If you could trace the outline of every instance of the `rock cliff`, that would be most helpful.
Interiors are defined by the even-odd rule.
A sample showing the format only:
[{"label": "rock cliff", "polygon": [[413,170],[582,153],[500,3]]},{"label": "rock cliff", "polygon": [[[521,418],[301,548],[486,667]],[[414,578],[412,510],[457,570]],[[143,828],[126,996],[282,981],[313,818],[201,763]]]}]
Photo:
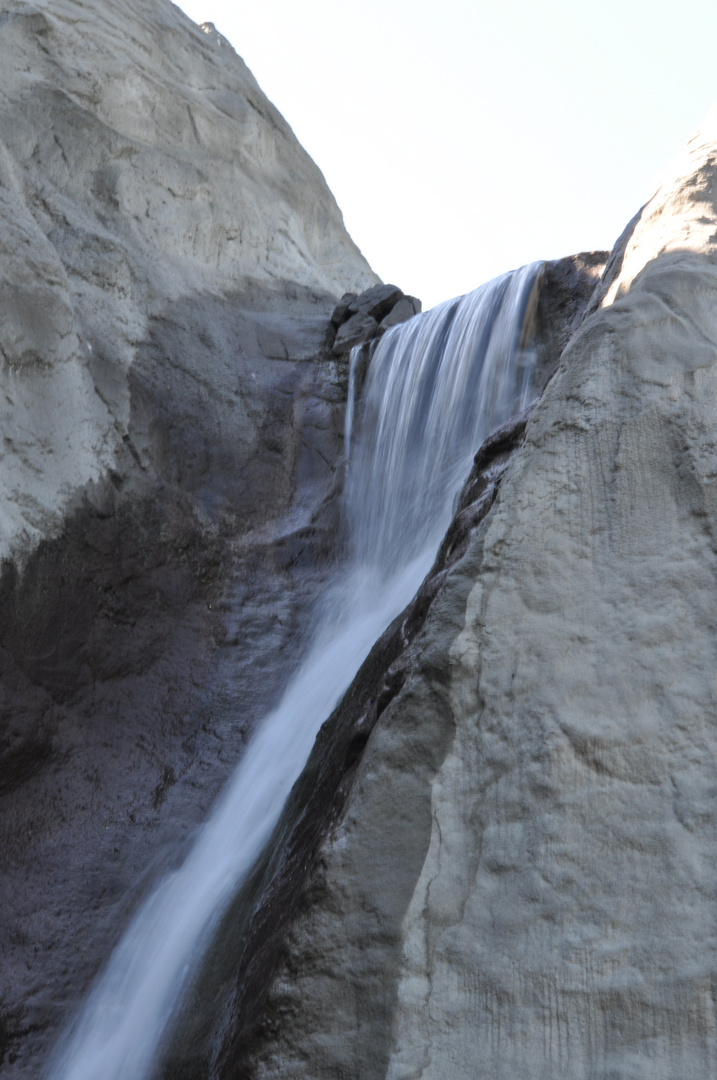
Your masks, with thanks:
[{"label": "rock cliff", "polygon": [[342,293],[363,291],[379,282],[349,237],[322,176],[229,44],[209,25],[199,29],[167,0],[0,0],[0,412],[0,1071],[4,1077],[38,1077],[62,1021],[80,1000],[138,899],[162,870],[181,854],[186,835],[202,819],[255,723],[279,692],[294,663],[310,605],[333,557],[347,364],[331,355],[330,315]]},{"label": "rock cliff", "polygon": [[[714,918],[715,482],[717,131],[709,122],[667,184],[625,230],[595,291],[604,256],[594,252],[547,265],[534,304],[533,336],[544,394],[535,410],[499,431],[481,448],[435,565],[412,604],[377,644],[334,716],[325,725],[266,856],[228,914],[167,1054],[166,1079],[373,1078],[711,1078],[716,1071]],[[386,285],[394,310],[363,311],[360,295],[379,283],[349,237],[321,175],[233,50],[210,24],[197,28],[166,0],[0,0],[0,392],[0,1074],[4,1080],[39,1077],[59,1028],[81,999],[140,898],[184,850],[263,712],[277,697],[300,651],[309,611],[340,549],[339,500],[348,345],[417,310],[415,300]]]},{"label": "rock cliff", "polygon": [[235,347],[257,335],[265,340],[262,351],[283,360],[287,348],[271,318],[243,328],[235,309],[270,311],[291,298],[304,314],[346,289],[362,290],[377,281],[343,228],[341,215],[319,172],[227,42],[209,25],[198,29],[170,3],[84,3],[80,0],[48,0],[39,4],[3,0],[0,13],[3,55],[8,59],[0,87],[0,255],[3,261],[3,466],[1,555],[54,532],[79,486],[109,473],[128,449],[146,469],[151,452],[146,431],[133,437],[134,381],[140,378],[142,356],[165,322],[178,323],[186,354],[194,356],[188,372],[176,361],[175,380],[196,382],[210,361],[212,331],[200,321],[205,299],[225,308],[224,333],[236,335]]},{"label": "rock cliff", "polygon": [[[369,740],[345,744],[346,784],[304,882],[262,1013],[252,1029],[217,1057],[221,1077],[500,1080],[591,1077],[709,1080],[717,1069],[715,889],[716,842],[717,574],[717,117],[712,114],[656,196],[637,215],[616,247],[590,307],[532,415],[481,453],[452,531],[420,596],[371,656],[346,700],[323,729],[306,780],[320,776],[324,758],[353,715],[373,718]],[[409,643],[402,656],[394,643],[396,633]]]}]

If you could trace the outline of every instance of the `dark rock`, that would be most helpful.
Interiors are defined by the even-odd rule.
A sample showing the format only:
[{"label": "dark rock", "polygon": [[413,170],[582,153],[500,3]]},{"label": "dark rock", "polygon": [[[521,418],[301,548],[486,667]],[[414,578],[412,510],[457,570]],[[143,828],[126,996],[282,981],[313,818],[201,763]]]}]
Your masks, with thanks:
[{"label": "dark rock", "polygon": [[364,312],[357,312],[339,328],[333,348],[334,355],[339,356],[348,352],[356,345],[364,342],[378,333],[378,324],[375,318]]},{"label": "dark rock", "polygon": [[422,304],[421,300],[413,296],[406,296],[406,298],[412,305],[414,314],[418,314],[422,312]]},{"label": "dark rock", "polygon": [[346,293],[342,296],[341,300],[334,310],[331,317],[331,321],[333,325],[338,327],[349,317],[351,313],[349,309],[351,304],[357,297],[357,293]]},{"label": "dark rock", "polygon": [[358,313],[370,314],[378,323],[404,295],[401,289],[394,285],[386,284],[372,287],[359,295],[350,305],[350,310],[353,314]]},{"label": "dark rock", "polygon": [[545,263],[542,275],[535,292],[533,314],[526,324],[533,346],[537,352],[534,380],[537,389],[542,389],[555,371],[565,346],[583,319],[593,308],[593,301],[610,253],[602,251],[581,253]]},{"label": "dark rock", "polygon": [[[0,1075],[3,1080],[32,1080],[45,1074],[50,1048],[107,960],[134,907],[162,873],[175,863],[241,754],[254,723],[273,705],[303,648],[310,610],[336,555],[346,373],[327,347],[327,313],[342,293],[354,296],[378,281],[345,231],[338,208],[319,171],[228,43],[208,24],[203,31],[168,1],[52,0],[46,11],[21,0],[0,11],[2,107],[0,111],[0,398],[3,416],[0,506]],[[36,80],[29,95],[23,72]]]},{"label": "dark rock", "polygon": [[413,305],[408,297],[403,297],[396,303],[391,311],[382,320],[379,327],[380,331],[384,332],[392,327],[408,320],[416,314]]}]

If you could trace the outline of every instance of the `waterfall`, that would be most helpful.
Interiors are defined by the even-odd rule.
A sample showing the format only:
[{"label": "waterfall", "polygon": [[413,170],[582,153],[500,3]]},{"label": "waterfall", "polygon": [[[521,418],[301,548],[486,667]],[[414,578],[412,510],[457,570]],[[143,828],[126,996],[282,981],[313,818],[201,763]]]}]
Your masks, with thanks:
[{"label": "waterfall", "polygon": [[348,461],[344,503],[351,545],[348,560],[324,598],[311,646],[277,708],[263,720],[182,865],[162,881],[138,910],[75,1021],[56,1050],[47,1077],[54,1080],[146,1080],[161,1049],[164,1033],[188,986],[218,922],[270,836],[293,785],[303,769],[319,729],[347,689],[375,640],[411,599],[431,565],[478,445],[491,431],[527,405],[531,394],[531,355],[521,349],[524,317],[540,265],[534,264],[488,283],[469,295],[441,305],[387,332],[375,348],[360,399],[356,400],[356,352],[352,357],[346,428]]}]

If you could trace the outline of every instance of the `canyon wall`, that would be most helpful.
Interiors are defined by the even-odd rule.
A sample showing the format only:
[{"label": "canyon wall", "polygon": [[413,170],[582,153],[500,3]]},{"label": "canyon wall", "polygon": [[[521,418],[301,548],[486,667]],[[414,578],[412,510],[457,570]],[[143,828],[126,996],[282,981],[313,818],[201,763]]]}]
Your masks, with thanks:
[{"label": "canyon wall", "polygon": [[335,555],[347,360],[333,357],[329,318],[339,296],[379,282],[346,232],[324,178],[228,43],[210,26],[199,28],[166,0],[0,0],[0,412],[0,1074],[37,1079],[60,1028],[84,995],[134,907],[160,873],[178,859],[239,755],[253,725],[281,691],[301,646],[312,603]]},{"label": "canyon wall", "polygon": [[[228,914],[171,1045],[164,1073],[168,1078],[385,1077],[710,1077],[715,1071],[713,986],[714,536],[715,139],[708,125],[670,181],[625,232],[596,288],[605,256],[592,252],[545,266],[530,331],[544,395],[535,410],[494,435],[481,450],[432,573],[407,611],[378,643],[319,740],[266,856]],[[341,552],[340,501],[347,364],[329,320],[339,297],[379,283],[350,238],[324,179],[226,40],[209,24],[197,28],[166,0],[0,0],[0,261],[0,560],[0,1074],[4,1080],[39,1077],[51,1046],[153,881],[178,862],[262,714],[277,699],[302,650],[316,597]]]},{"label": "canyon wall", "polygon": [[589,308],[531,416],[481,457],[419,607],[411,606],[392,629],[408,646],[378,645],[345,701],[323,730],[307,775],[318,776],[326,749],[340,735],[353,696],[355,733],[368,716],[370,733],[346,758],[354,772],[314,856],[261,1013],[251,1030],[217,1056],[216,1074],[226,1078],[526,1079],[711,1078],[717,1066],[715,905],[717,728],[717,118],[713,113],[655,197],[637,215],[619,242]]}]

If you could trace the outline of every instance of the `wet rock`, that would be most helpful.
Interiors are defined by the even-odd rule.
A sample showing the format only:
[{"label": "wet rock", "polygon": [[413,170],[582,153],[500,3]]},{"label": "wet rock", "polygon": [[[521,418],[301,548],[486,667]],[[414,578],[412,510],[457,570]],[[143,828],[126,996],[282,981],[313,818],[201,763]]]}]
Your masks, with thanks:
[{"label": "wet rock", "polygon": [[[509,464],[525,433],[527,413],[495,432],[481,447],[460,497],[454,518],[432,568],[414,601],[376,645],[349,693],[322,731],[311,758],[264,858],[233,904],[203,965],[203,972],[173,1033],[171,1050],[164,1067],[163,1080],[183,1074],[230,1078],[251,1076],[257,1046],[273,1045],[281,1023],[283,1005],[275,1006],[272,994],[263,1012],[263,996],[284,947],[294,948],[292,920],[301,921],[301,908],[310,894],[315,903],[316,858],[322,844],[330,843],[331,830],[340,818],[374,727],[403,686],[413,663],[414,646],[431,612],[445,602],[448,579],[457,571],[472,541],[496,501]],[[382,1041],[359,1034],[353,1049],[366,1070],[380,1060]],[[372,344],[367,342],[360,351],[355,376],[359,396]],[[320,967],[327,945],[323,933],[314,933],[312,961]],[[424,750],[436,732],[427,716],[427,730],[421,744]],[[548,311],[565,299],[562,293],[546,300]],[[543,274],[542,287],[552,287],[553,277]],[[342,983],[336,1000],[352,992]],[[380,991],[371,983],[371,994],[378,1001]],[[581,303],[579,296],[570,312],[575,315]],[[536,307],[544,299],[537,294],[532,300]],[[387,872],[384,859],[379,876]]]},{"label": "wet rock", "polygon": [[374,339],[391,327],[406,321],[421,310],[421,302],[413,297],[407,297],[394,285],[381,285],[368,290],[359,296],[346,295],[334,310],[331,319],[332,324],[339,327],[333,346],[334,355],[339,356],[346,354],[356,345]]},{"label": "wet rock", "polygon": [[568,342],[591,307],[610,253],[602,251],[581,253],[545,263],[530,328],[531,342],[536,351],[535,384],[541,390],[556,368],[560,357]]},{"label": "wet rock", "polygon": [[177,859],[240,755],[253,725],[275,701],[301,648],[308,612],[336,554],[346,374],[327,349],[326,316],[342,293],[358,294],[378,281],[347,234],[324,179],[227,41],[208,26],[202,31],[166,0],[54,0],[40,7],[20,0],[2,6],[0,94],[0,414],[3,427],[0,494],[0,1074],[4,1080],[33,1080],[44,1073],[50,1046],[85,993],[142,894]]},{"label": "wet rock", "polygon": [[[257,1054],[267,1043],[275,1047],[281,1012],[272,997],[262,1013],[261,1007],[271,971],[281,953],[287,928],[305,905],[307,868],[313,868],[313,885],[321,871],[315,868],[322,841],[340,823],[374,727],[403,689],[416,658],[415,647],[434,607],[442,603],[450,569],[460,563],[471,540],[494,504],[511,457],[523,441],[528,413],[495,431],[478,452],[460,498],[455,519],[417,596],[378,640],[339,707],[321,728],[313,753],[276,830],[274,843],[227,918],[206,966],[206,977],[179,1023],[174,1051],[168,1062],[165,1077],[173,1076],[182,1062],[191,1061],[199,1076],[206,1069],[207,1029],[211,1028],[205,996],[214,984],[211,1014],[231,1016],[222,1040],[210,1051],[213,1061],[211,1075],[227,1080],[253,1075]],[[385,1049],[362,1024],[343,1044],[360,1054],[365,1075],[380,1075],[377,1065]],[[216,966],[231,948],[238,949],[238,977],[233,988],[225,983],[217,994]],[[353,996],[348,985],[326,1009],[334,1015],[351,1010]],[[320,934],[310,964],[303,970],[310,977],[328,943]],[[384,988],[372,982],[370,992],[375,1003],[385,1005]],[[421,746],[426,754],[433,752],[430,735]],[[324,894],[311,892],[311,903],[321,903]],[[374,870],[381,875],[389,869],[383,861]],[[318,1054],[311,1069],[321,1071]]]}]

